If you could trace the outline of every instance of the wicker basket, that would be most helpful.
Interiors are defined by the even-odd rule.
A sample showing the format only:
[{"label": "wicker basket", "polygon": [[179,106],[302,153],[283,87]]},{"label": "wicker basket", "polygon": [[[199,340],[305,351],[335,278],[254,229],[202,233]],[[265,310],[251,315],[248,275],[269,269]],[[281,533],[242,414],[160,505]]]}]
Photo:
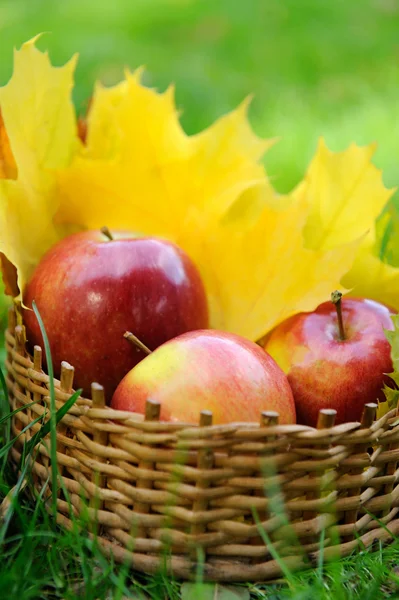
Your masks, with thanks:
[{"label": "wicker basket", "polygon": [[[159,422],[159,404],[148,403],[145,416],[105,408],[102,386],[93,385],[91,400],[80,397],[58,426],[57,455],[59,470],[70,501],[59,491],[57,520],[65,527],[71,526],[71,504],[75,514],[85,512],[98,534],[98,541],[105,554],[113,554],[117,561],[129,560],[135,569],[149,573],[165,567],[179,579],[192,579],[201,560],[205,580],[219,581],[265,581],[281,576],[281,560],[276,560],[276,551],[289,569],[298,569],[317,563],[322,551],[326,560],[347,554],[357,547],[367,547],[377,540],[388,541],[399,532],[399,429],[395,409],[375,422],[376,404],[366,404],[361,423],[347,423],[334,426],[334,411],[321,411],[317,429],[299,425],[278,425],[277,413],[262,413],[259,424],[238,423],[212,427],[212,415],[205,411],[200,414],[198,426]],[[16,324],[16,314],[11,310],[6,336],[7,354],[7,384],[12,409],[37,401],[13,417],[13,433],[17,434],[38,415],[49,414],[49,378],[42,369],[40,348],[36,347],[33,358],[26,352],[24,327]],[[49,439],[40,445],[33,467],[33,480],[38,492],[46,485],[51,492]],[[74,369],[63,362],[60,381],[55,380],[57,408],[72,394]],[[12,450],[12,460],[19,464],[24,441],[40,427],[39,423],[18,439]]]}]

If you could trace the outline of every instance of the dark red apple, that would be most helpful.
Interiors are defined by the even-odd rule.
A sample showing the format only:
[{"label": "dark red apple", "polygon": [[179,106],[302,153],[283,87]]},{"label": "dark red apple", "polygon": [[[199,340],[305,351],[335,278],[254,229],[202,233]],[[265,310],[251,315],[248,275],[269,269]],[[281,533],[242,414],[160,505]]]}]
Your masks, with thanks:
[{"label": "dark red apple", "polygon": [[[37,267],[24,293],[24,303],[29,308],[35,300],[48,334],[54,364],[57,374],[62,360],[70,362],[76,369],[75,385],[83,388],[88,395],[92,381],[103,385],[109,400],[124,375],[146,355],[132,345],[122,336],[126,330],[133,331],[151,350],[179,334],[195,329],[208,327],[208,312],[205,291],[198,270],[189,257],[179,248],[168,241],[147,237],[136,237],[131,233],[115,232],[110,240],[101,231],[87,231],[69,236],[50,249]],[[24,310],[24,316],[29,344],[42,345],[42,337],[33,311]]]},{"label": "dark red apple", "polygon": [[[382,389],[384,382],[391,381],[384,375],[393,371],[390,346],[383,329],[394,329],[390,316],[396,312],[382,304],[367,299],[349,298],[342,299],[342,319],[343,329],[341,333],[336,308],[333,302],[327,302],[320,305],[314,312],[295,315],[278,326],[267,337],[264,343],[265,350],[270,353],[287,375],[293,392],[297,411],[298,423],[316,426],[319,409],[330,408],[337,410],[336,423],[360,420],[364,404],[370,402],[375,402],[379,398],[383,399]],[[339,306],[341,302],[339,294],[335,298]]]},{"label": "dark red apple", "polygon": [[198,423],[201,410],[212,410],[215,424],[237,421],[259,422],[261,412],[267,410],[278,411],[281,423],[295,423],[295,407],[292,393],[286,376],[273,359],[258,345],[239,336],[213,330],[188,332],[165,343],[144,359],[125,376],[113,395],[111,406],[116,409],[144,413],[146,401],[150,399],[161,402],[161,420]]}]

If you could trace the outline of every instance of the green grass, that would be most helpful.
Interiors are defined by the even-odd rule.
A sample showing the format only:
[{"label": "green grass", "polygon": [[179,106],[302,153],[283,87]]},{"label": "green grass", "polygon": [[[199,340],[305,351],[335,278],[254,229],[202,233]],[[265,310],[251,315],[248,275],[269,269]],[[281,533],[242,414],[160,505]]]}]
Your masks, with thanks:
[{"label": "green grass", "polygon": [[[78,112],[83,111],[95,79],[112,84],[121,78],[124,65],[134,68],[144,63],[147,67],[146,82],[161,89],[175,81],[183,125],[189,133],[198,131],[235,106],[250,93],[255,94],[249,117],[259,135],[282,138],[265,159],[268,171],[279,191],[287,191],[300,180],[321,134],[333,149],[342,149],[352,140],[362,144],[376,140],[379,145],[375,163],[382,168],[387,185],[398,185],[399,135],[398,71],[399,43],[399,5],[393,0],[336,0],[329,2],[313,0],[0,0],[0,84],[7,82],[12,70],[12,48],[42,31],[49,32],[39,44],[48,48],[57,65],[65,62],[77,50],[80,54],[74,97]],[[154,599],[180,599],[180,585],[161,574],[154,577],[140,575],[103,558],[95,543],[77,529],[67,533],[60,529],[45,509],[43,499],[34,495],[29,485],[20,494],[7,518],[1,522],[0,598],[24,600],[42,598],[71,600],[75,598],[100,599],[140,598],[141,592]],[[399,597],[399,541],[390,546],[361,552],[333,564],[299,574],[289,574],[289,585],[247,585],[253,599],[339,599]],[[0,499],[17,483],[17,476],[5,462],[0,456]],[[2,445],[7,444],[8,426],[3,424]]]}]

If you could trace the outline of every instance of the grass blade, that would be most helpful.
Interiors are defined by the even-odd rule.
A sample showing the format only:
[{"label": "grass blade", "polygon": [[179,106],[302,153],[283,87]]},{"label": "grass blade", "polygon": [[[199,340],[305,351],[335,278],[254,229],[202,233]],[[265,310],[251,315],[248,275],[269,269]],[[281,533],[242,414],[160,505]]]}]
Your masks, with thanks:
[{"label": "grass blade", "polygon": [[[30,454],[36,445],[47,435],[51,432],[51,417],[32,438],[26,443],[25,448],[25,455]],[[74,404],[82,392],[80,388],[66,401],[64,405],[59,408],[56,412],[55,421],[57,426],[62,419],[69,410]]]},{"label": "grass blade", "polygon": [[5,455],[7,455],[9,450],[13,445],[18,438],[31,428],[43,418],[43,415],[41,415],[38,417],[21,430],[21,431],[16,437],[11,440],[0,449],[0,458],[1,458]]},{"label": "grass blade", "polygon": [[32,302],[32,307],[39,325],[43,339],[49,379],[50,405],[50,432],[51,446],[50,450],[51,466],[52,496],[52,504],[54,515],[56,514],[57,508],[57,497],[58,471],[56,447],[57,437],[56,428],[57,424],[56,413],[54,374],[50,345],[43,321],[40,314],[35,301]]},{"label": "grass blade", "polygon": [[289,584],[294,588],[294,581],[291,572],[284,561],[284,559],[279,555],[266,532],[263,528],[260,521],[258,513],[255,507],[252,507],[252,513],[259,532],[259,534],[274,560],[276,561],[280,568],[282,573]]},{"label": "grass blade", "polygon": [[20,474],[17,482],[14,488],[12,495],[12,500],[9,508],[4,518],[4,521],[0,531],[0,547],[4,542],[4,540],[12,517],[14,513],[15,507],[19,493],[24,482],[28,470],[29,464],[27,460]]},{"label": "grass blade", "polygon": [[[0,383],[2,394],[2,408],[1,410],[2,414],[2,418],[0,419],[0,423],[2,423],[6,420],[10,413],[10,407],[9,402],[8,391],[4,374],[0,367]],[[11,434],[11,424],[8,425],[6,436],[6,441],[9,441]]]},{"label": "grass blade", "polygon": [[37,403],[37,400],[19,407],[1,418],[0,419],[0,425],[7,421],[7,420],[11,420],[12,417],[18,413],[28,408]]}]

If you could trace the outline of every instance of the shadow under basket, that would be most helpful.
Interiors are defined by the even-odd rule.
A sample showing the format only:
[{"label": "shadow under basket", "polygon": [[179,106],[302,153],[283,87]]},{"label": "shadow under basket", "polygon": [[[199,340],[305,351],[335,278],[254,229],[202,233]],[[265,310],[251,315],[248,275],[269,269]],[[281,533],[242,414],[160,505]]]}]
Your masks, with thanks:
[{"label": "shadow under basket", "polygon": [[[150,573],[165,569],[179,579],[193,579],[200,567],[204,580],[223,581],[266,581],[282,576],[281,561],[291,570],[304,568],[351,553],[356,548],[368,548],[374,541],[389,542],[399,531],[399,428],[396,409],[376,421],[376,404],[366,404],[361,423],[347,423],[334,426],[335,410],[320,411],[318,429],[299,425],[278,425],[278,415],[273,412],[262,412],[257,423],[235,423],[213,427],[211,413],[203,410],[196,425],[159,422],[159,404],[148,402],[145,416],[106,408],[102,387],[94,384],[91,399],[79,398],[57,427],[57,460],[60,479],[57,485],[57,522],[64,527],[72,527],[71,514],[85,516],[85,535],[95,536],[102,550],[120,562],[127,561],[137,570]],[[27,353],[23,325],[16,326],[17,314],[11,309],[6,335],[7,359],[7,383],[11,410],[26,406],[12,418],[12,432],[14,436],[40,415],[44,418],[17,439],[11,451],[12,460],[19,467],[24,444],[50,417],[49,376],[42,370],[42,350],[36,346],[33,357]],[[51,512],[51,482],[50,435],[35,448],[31,479],[38,493],[45,488],[44,499]],[[55,380],[56,405],[59,409],[72,394],[74,370],[68,363],[62,363],[60,381]]]}]

